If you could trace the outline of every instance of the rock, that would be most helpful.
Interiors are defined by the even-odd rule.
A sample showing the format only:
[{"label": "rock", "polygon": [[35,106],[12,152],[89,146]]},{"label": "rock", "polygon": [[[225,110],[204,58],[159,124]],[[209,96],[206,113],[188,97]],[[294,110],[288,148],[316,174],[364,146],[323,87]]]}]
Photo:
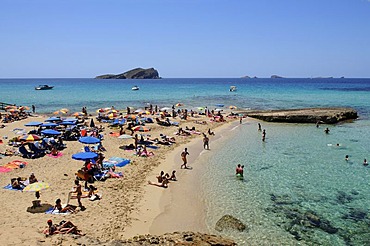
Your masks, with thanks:
[{"label": "rock", "polygon": [[97,79],[160,79],[159,74],[157,70],[153,68],[146,69],[140,68],[137,68],[130,70],[120,74],[115,75],[113,74],[100,75],[95,77]]},{"label": "rock", "polygon": [[240,231],[244,231],[246,228],[246,226],[238,219],[230,215],[225,215],[219,219],[216,224],[215,229],[218,231],[222,231],[225,229],[234,229]]},{"label": "rock", "polygon": [[292,201],[290,197],[287,195],[280,195],[270,194],[272,202],[273,200],[276,206],[277,205],[288,205],[296,203],[294,202],[296,201]]},{"label": "rock", "polygon": [[367,218],[367,212],[366,210],[358,209],[352,209],[348,214],[343,216],[342,218],[345,219],[350,219],[356,221],[356,222],[364,220]]},{"label": "rock", "polygon": [[327,124],[334,124],[344,120],[357,119],[358,117],[357,113],[354,109],[348,108],[305,108],[301,109],[275,110],[248,111],[242,113],[250,117],[270,122],[276,122],[299,123],[315,123],[319,122]]}]

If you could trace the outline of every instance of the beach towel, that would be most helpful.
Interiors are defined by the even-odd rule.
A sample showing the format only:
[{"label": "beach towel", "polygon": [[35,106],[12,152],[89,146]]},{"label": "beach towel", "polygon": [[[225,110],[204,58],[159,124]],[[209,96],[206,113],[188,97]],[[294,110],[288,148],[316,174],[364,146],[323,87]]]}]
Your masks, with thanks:
[{"label": "beach towel", "polygon": [[12,169],[1,166],[0,167],[0,173],[4,173],[12,171]]},{"label": "beach towel", "polygon": [[[87,191],[83,191],[82,194],[81,198],[91,198],[88,195],[89,192]],[[77,199],[77,193],[71,193],[70,199]],[[94,194],[97,194],[101,200],[102,196],[102,193],[97,190],[96,191],[95,189]]]},{"label": "beach towel", "polygon": [[116,162],[115,166],[119,167],[123,167],[131,162],[129,161],[131,160],[119,157],[112,157],[108,159],[110,160],[108,161],[115,162]]},{"label": "beach towel", "polygon": [[158,149],[159,147],[160,146],[148,145],[145,147],[153,149]]},{"label": "beach towel", "polygon": [[11,184],[9,184],[3,187],[5,189],[17,191],[21,191],[24,189],[16,189],[11,186]]},{"label": "beach towel", "polygon": [[113,132],[109,134],[109,135],[113,137],[116,137],[120,136],[119,132]]},{"label": "beach towel", "polygon": [[62,152],[58,152],[58,154],[56,156],[51,154],[47,154],[47,156],[54,158],[58,158],[62,156],[64,154]]},{"label": "beach towel", "polygon": [[[45,213],[46,214],[61,215],[66,215],[71,214],[69,211],[65,212],[62,213],[57,210],[54,210],[54,207],[50,207]],[[64,207],[65,207],[65,205],[61,206]]]}]

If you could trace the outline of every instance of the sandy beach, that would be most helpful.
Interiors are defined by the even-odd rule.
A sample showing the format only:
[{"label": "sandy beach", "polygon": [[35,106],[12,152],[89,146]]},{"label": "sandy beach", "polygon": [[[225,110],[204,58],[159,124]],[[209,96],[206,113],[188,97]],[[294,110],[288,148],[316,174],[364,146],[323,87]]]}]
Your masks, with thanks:
[{"label": "sandy beach", "polygon": [[[97,201],[81,200],[86,210],[66,215],[50,215],[43,212],[37,213],[30,208],[35,197],[34,192],[25,192],[1,189],[0,193],[3,215],[0,220],[0,234],[3,245],[50,245],[54,244],[69,245],[77,242],[90,244],[115,240],[120,240],[141,234],[162,234],[166,232],[181,231],[192,231],[207,232],[204,222],[204,214],[202,200],[197,189],[200,179],[197,167],[191,165],[200,154],[210,154],[213,150],[203,150],[201,134],[193,134],[187,137],[174,135],[178,128],[174,126],[166,127],[154,123],[146,125],[152,129],[149,133],[152,138],[159,137],[160,133],[170,136],[175,136],[176,144],[169,146],[162,145],[153,151],[155,155],[151,157],[138,157],[131,151],[123,151],[119,146],[129,144],[134,140],[124,140],[110,135],[111,132],[118,132],[118,129],[109,128],[107,124],[102,124],[105,128],[103,145],[108,149],[104,153],[106,160],[113,156],[131,159],[131,163],[123,168],[117,168],[116,171],[122,172],[124,176],[118,179],[110,178],[103,182],[95,182],[94,184],[102,195],[102,199]],[[28,161],[28,165],[23,168],[0,174],[2,187],[9,184],[11,178],[20,177],[28,177],[32,171],[38,179],[50,183],[50,188],[41,192],[41,201],[43,208],[54,206],[56,198],[61,198],[62,203],[66,203],[68,194],[74,186],[75,173],[83,165],[82,161],[72,160],[71,155],[83,150],[84,145],[76,141],[66,141],[67,148],[62,151],[62,157],[54,158],[47,156],[35,159],[25,159],[19,156],[4,157],[0,160],[2,165],[14,160]],[[203,116],[186,120],[174,119],[180,122],[180,127],[194,127],[198,133],[206,133],[209,128],[216,132],[216,136],[210,136],[210,145],[235,119],[227,119],[226,124],[213,122]],[[46,222],[50,218],[56,223],[62,220],[71,221],[81,229],[85,236],[57,235],[47,237],[40,232],[47,227]],[[4,152],[7,147],[7,140],[17,135],[21,128],[28,131],[33,129],[23,125],[29,121],[44,121],[47,116],[38,116],[7,124],[5,128],[0,129],[0,134],[4,143],[0,145],[0,153]],[[168,189],[148,185],[148,181],[154,181],[161,170],[169,173],[173,170],[177,171],[178,181],[170,182]],[[188,148],[190,154],[188,159],[189,165],[192,169],[180,169],[181,162],[180,153],[184,147]],[[77,206],[77,199],[72,199],[69,204]],[[207,124],[197,124],[196,121],[207,120]]]}]

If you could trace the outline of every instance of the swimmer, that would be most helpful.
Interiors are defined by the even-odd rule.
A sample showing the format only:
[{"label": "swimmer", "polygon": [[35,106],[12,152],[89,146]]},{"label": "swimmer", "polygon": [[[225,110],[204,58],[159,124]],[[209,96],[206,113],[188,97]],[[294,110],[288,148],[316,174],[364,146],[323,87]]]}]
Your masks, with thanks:
[{"label": "swimmer", "polygon": [[327,128],[323,131],[327,134],[329,134],[330,131],[329,128]]},{"label": "swimmer", "polygon": [[366,166],[368,165],[368,163],[366,159],[364,159],[363,165]]},{"label": "swimmer", "polygon": [[349,155],[346,155],[345,158],[346,161],[349,161]]}]

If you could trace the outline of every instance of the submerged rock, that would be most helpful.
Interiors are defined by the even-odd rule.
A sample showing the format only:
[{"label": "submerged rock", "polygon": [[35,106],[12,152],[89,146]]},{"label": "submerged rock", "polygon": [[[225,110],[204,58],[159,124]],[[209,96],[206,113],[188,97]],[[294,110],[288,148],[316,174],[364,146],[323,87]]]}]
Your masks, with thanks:
[{"label": "submerged rock", "polygon": [[240,231],[244,231],[246,228],[245,224],[244,224],[238,219],[230,215],[224,215],[224,216],[220,218],[217,222],[215,226],[215,229],[218,231],[222,231],[225,229],[234,229]]}]

